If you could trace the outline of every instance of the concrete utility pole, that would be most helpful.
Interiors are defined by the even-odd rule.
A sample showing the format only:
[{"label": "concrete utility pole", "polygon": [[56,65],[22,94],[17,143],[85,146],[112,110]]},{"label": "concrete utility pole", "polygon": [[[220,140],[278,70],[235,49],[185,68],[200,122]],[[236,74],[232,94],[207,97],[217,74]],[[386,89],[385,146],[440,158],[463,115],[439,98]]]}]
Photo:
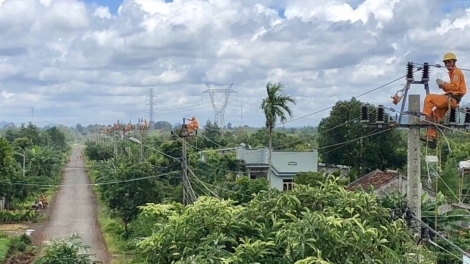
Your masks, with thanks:
[{"label": "concrete utility pole", "polygon": [[[407,189],[408,205],[410,209],[414,212],[417,219],[421,219],[421,195],[422,191],[421,180],[421,148],[420,135],[419,116],[409,116],[408,123],[410,126],[408,132],[408,165],[407,169],[408,173],[408,185]],[[409,111],[420,113],[420,95],[409,95]],[[421,223],[413,219],[412,227],[415,233],[421,234]],[[430,124],[425,124],[426,128]]]},{"label": "concrete utility pole", "polygon": [[[427,95],[429,92],[429,64],[425,62],[423,68],[417,68],[422,71],[422,76],[421,81],[414,81],[414,66],[410,61],[407,65],[407,72],[406,77],[407,83],[401,91],[403,95],[393,99],[396,106],[403,98],[401,107],[400,116],[386,123],[385,120],[384,107],[380,105],[377,110],[377,119],[374,124],[369,122],[369,114],[367,105],[362,106],[361,113],[361,122],[367,127],[389,128],[398,127],[408,127],[408,159],[407,166],[408,180],[407,195],[408,205],[410,209],[414,213],[416,218],[421,220],[421,156],[420,129],[430,127],[430,123],[420,121],[421,112],[419,95],[409,95],[408,111],[404,112],[404,106],[407,98],[408,92],[412,84],[419,84],[423,85]],[[413,218],[411,227],[414,234],[421,234],[421,223]],[[403,113],[408,114],[408,120],[407,124],[401,124]],[[398,93],[394,96],[399,96]]]},{"label": "concrete utility pole", "polygon": [[192,133],[189,133],[185,125],[185,119],[183,119],[183,125],[181,131],[176,135],[174,131],[171,132],[172,138],[177,140],[181,138],[182,144],[182,172],[183,194],[183,204],[186,205],[193,203],[197,200],[197,196],[192,187],[191,182],[189,179],[188,174],[190,171],[188,159],[187,154],[187,142],[188,138],[193,138],[197,137],[197,131],[193,131]]},{"label": "concrete utility pole", "polygon": [[16,152],[14,153],[22,157],[23,158],[22,167],[22,176],[25,177],[26,169],[25,165],[26,157],[26,153],[24,149],[23,150],[22,149],[23,153]]},{"label": "concrete utility pole", "polygon": [[186,137],[182,137],[182,155],[183,159],[182,166],[182,171],[183,191],[183,204],[185,205],[189,204],[190,199],[189,199],[187,190],[188,181],[189,183],[188,176],[188,168],[187,149],[187,139]]},{"label": "concrete utility pole", "polygon": [[[422,76],[421,81],[415,81],[413,75],[415,71],[412,61],[407,64],[407,76],[406,74],[407,83],[401,91],[402,95],[400,97],[398,92],[393,98],[394,104],[397,105],[403,99],[401,107],[400,116],[386,123],[384,119],[384,106],[378,106],[377,111],[377,119],[375,123],[370,123],[369,118],[368,105],[363,105],[361,109],[361,122],[366,127],[387,128],[400,127],[404,127],[408,128],[408,165],[407,169],[408,177],[408,186],[407,191],[408,205],[410,209],[414,214],[411,226],[414,234],[421,234],[421,195],[422,191],[421,176],[421,156],[420,129],[424,129],[437,126],[432,123],[420,120],[421,112],[420,99],[420,95],[409,95],[408,111],[404,111],[404,106],[407,99],[408,91],[413,83],[423,85],[427,95],[429,92],[429,64],[424,62],[423,67],[419,67],[416,71],[422,70]],[[447,115],[444,127],[452,129],[470,129],[470,109],[468,106],[464,111],[465,119],[462,125],[457,120],[458,109],[451,109]],[[401,121],[404,114],[408,115],[408,122],[402,125]],[[433,149],[437,147],[437,142],[432,143],[428,143],[427,147]],[[430,159],[437,160],[437,156],[427,156],[426,160]]]}]

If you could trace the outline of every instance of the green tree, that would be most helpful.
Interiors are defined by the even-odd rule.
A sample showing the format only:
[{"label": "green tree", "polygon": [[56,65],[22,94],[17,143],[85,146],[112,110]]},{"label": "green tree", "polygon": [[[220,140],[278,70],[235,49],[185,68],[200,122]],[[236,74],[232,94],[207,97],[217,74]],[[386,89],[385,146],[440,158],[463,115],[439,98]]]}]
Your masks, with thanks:
[{"label": "green tree", "polygon": [[282,93],[284,87],[282,83],[273,84],[269,82],[266,84],[267,97],[263,99],[260,107],[264,113],[266,121],[265,125],[268,130],[269,134],[269,152],[268,165],[269,169],[268,174],[268,180],[271,187],[271,180],[270,176],[272,168],[272,136],[273,130],[278,120],[282,122],[287,122],[287,115],[293,118],[293,112],[289,105],[291,103],[296,104],[296,100],[289,96]]},{"label": "green tree", "polygon": [[21,181],[21,175],[15,163],[13,155],[13,151],[11,147],[8,143],[4,138],[0,138],[0,193],[0,197],[6,197],[6,201],[8,208],[15,196],[24,197],[24,186],[14,184],[14,182]]},{"label": "green tree", "polygon": [[[112,171],[112,174],[108,169],[101,171],[96,183],[101,184],[98,189],[112,213],[123,221],[125,229],[125,235],[129,235],[128,224],[136,218],[139,211],[138,207],[147,203],[158,203],[163,200],[162,183],[156,180],[155,177],[149,177],[152,173],[151,165],[147,162],[135,164],[131,166],[122,166],[117,170]],[[108,184],[114,181],[114,184]]]},{"label": "green tree", "polygon": [[[434,257],[432,253],[416,245],[403,220],[391,221],[390,210],[379,205],[375,195],[364,192],[349,192],[331,179],[321,186],[313,187],[298,185],[291,192],[280,192],[276,190],[258,193],[251,201],[243,205],[235,205],[233,201],[201,196],[196,203],[185,207],[174,204],[150,204],[141,208],[148,222],[159,223],[154,225],[149,225],[148,235],[138,242],[137,254],[139,263],[228,263],[232,264],[253,263],[313,263],[307,260],[333,264],[354,263],[433,263]],[[424,255],[422,260],[416,259],[416,254]]]},{"label": "green tree", "polygon": [[[353,97],[350,101],[339,101],[333,108],[328,117],[321,120],[318,130],[320,134],[318,138],[321,158],[324,163],[331,164],[352,166],[355,173],[364,174],[378,168],[382,170],[389,169],[398,169],[403,167],[406,163],[406,142],[401,135],[400,130],[391,130],[371,136],[367,136],[381,131],[374,128],[364,128],[359,121],[361,107],[362,103]],[[375,121],[375,106],[370,106],[371,116],[370,120]]]},{"label": "green tree", "polygon": [[225,196],[230,199],[236,201],[241,204],[250,202],[253,198],[255,194],[257,194],[262,191],[268,191],[269,187],[268,183],[266,179],[250,179],[245,176],[243,177],[237,177],[235,181],[228,182],[227,187],[225,191]]}]

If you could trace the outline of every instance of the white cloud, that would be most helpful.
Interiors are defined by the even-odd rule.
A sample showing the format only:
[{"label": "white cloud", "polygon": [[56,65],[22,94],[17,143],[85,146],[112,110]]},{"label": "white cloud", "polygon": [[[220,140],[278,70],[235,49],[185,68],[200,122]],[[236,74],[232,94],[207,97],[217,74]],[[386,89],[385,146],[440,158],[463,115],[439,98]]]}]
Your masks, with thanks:
[{"label": "white cloud", "polygon": [[[331,106],[338,100],[347,100],[405,74],[406,61],[437,63],[447,50],[457,53],[461,68],[470,68],[468,52],[470,9],[458,9],[448,1],[434,0],[342,0],[320,1],[296,0],[175,0],[169,4],[162,0],[124,0],[116,14],[110,12],[110,8],[73,0],[0,0],[0,87],[0,121],[28,122],[31,117],[31,107],[36,108],[34,120],[39,126],[54,123],[103,123],[148,117],[147,93],[149,88],[155,88],[157,119],[175,123],[185,117],[195,115],[204,122],[214,116],[205,84],[221,89],[232,83],[237,94],[232,94],[226,112],[226,121],[239,125],[242,117],[240,112],[243,104],[243,124],[263,126],[264,121],[259,105],[265,94],[265,86],[268,81],[285,83],[286,93],[298,98],[299,103],[294,108],[297,118]],[[386,103],[404,81],[400,81],[359,98],[372,103]],[[289,124],[294,126],[315,124],[329,112],[324,112]],[[446,76],[445,70],[433,68],[432,75]],[[223,94],[218,94],[217,106],[223,104]],[[417,87],[415,92],[423,94],[423,89]]]}]

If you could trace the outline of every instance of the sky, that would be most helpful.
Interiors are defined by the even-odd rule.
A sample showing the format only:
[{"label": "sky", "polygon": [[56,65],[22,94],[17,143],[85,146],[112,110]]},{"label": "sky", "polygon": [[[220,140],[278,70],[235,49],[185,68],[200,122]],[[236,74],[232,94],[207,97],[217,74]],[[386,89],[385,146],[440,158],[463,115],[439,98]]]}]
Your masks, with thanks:
[{"label": "sky", "polygon": [[[0,121],[10,121],[18,124],[32,121],[35,125],[62,124],[68,125],[111,124],[118,120],[135,123],[139,118],[149,118],[149,89],[154,88],[154,119],[177,124],[185,117],[195,116],[203,123],[214,118],[214,107],[208,93],[202,93],[209,88],[224,89],[233,84],[225,111],[225,122],[234,125],[264,126],[264,117],[259,105],[266,94],[266,84],[281,82],[285,85],[284,93],[297,99],[297,105],[293,106],[295,120],[285,123],[286,128],[317,125],[321,119],[328,116],[329,110],[316,113],[320,110],[331,107],[339,100],[347,100],[376,88],[405,74],[407,61],[440,63],[445,52],[452,51],[459,57],[458,66],[470,70],[470,1],[440,0],[288,0],[123,0],[0,0]],[[406,83],[404,79],[357,98],[361,101],[393,107],[390,97]],[[448,80],[446,69],[431,68],[431,79],[438,77]],[[217,94],[214,99],[215,109],[222,109],[225,94]],[[413,85],[411,93],[424,95],[424,88]],[[433,80],[430,92],[440,93]],[[470,102],[469,98],[464,98],[463,103]]]}]

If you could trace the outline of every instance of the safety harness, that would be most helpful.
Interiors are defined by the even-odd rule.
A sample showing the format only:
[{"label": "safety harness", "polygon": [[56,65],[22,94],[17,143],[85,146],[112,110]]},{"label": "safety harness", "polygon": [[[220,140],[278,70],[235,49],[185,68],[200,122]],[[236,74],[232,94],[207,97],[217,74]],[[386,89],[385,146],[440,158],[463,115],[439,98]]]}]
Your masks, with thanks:
[{"label": "safety harness", "polygon": [[459,105],[463,97],[463,95],[455,95],[451,93],[449,93],[445,95],[449,96],[448,97],[448,110],[450,111],[452,107],[451,106],[451,101],[452,99],[456,100],[457,104],[458,105]]}]

